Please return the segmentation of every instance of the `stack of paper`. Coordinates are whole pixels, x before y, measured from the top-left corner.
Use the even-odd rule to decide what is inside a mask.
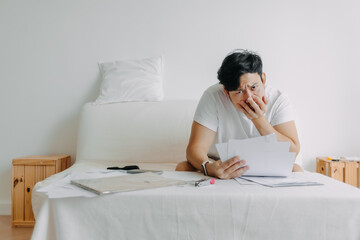
[[[236,178],[236,180],[240,183],[242,183],[242,179],[259,184],[266,186],[273,187],[281,187],[302,186],[310,186],[323,185],[323,184],[318,182],[312,181],[310,181],[304,178],[304,173],[300,172],[293,172],[290,176],[285,178],[283,177],[246,177]]]
[[[275,134],[272,134],[264,136],[239,140],[235,139],[231,139],[226,143],[215,144],[221,160],[224,162],[238,155],[242,160],[246,160],[247,164],[250,168],[243,176],[280,176],[285,177],[291,174],[296,155],[296,152],[289,152],[290,146],[290,142],[278,142]]]

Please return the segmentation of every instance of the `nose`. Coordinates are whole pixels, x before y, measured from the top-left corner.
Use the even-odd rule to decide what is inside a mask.
[[[245,98],[249,98],[252,97],[253,93],[247,89],[244,91],[243,90],[244,96]]]

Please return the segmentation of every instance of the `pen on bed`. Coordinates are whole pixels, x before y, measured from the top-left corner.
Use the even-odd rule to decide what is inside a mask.
[[[202,179],[195,181],[195,186],[198,187],[206,186],[208,185],[215,184],[215,178],[202,178]]]

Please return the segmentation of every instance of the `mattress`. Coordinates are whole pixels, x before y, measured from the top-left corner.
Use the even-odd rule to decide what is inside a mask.
[[[37,240],[54,239],[64,240],[87,239],[189,239],[299,239],[360,239],[360,190],[351,186],[317,173],[304,172],[302,178],[324,184],[320,186],[310,186],[273,188],[251,183],[240,183],[234,180],[221,180],[217,179],[214,185],[197,188],[190,184],[183,186],[175,186],[91,197],[50,198],[44,193],[35,191],[75,171],[85,171],[92,168],[105,168],[107,164],[89,163],[83,162],[36,185],[32,199],[36,222],[32,238]],[[183,172],[165,171],[164,176],[177,179],[197,179],[203,177],[199,172]],[[174,170],[174,164],[155,164],[148,163],[140,168]]]

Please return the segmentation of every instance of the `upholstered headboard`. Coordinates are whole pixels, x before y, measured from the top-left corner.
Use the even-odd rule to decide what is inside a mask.
[[[175,163],[186,160],[186,147],[189,139],[193,117],[197,104],[196,100],[180,100],[178,101],[144,102],[135,102],[119,103],[99,105],[91,103],[86,103],[82,110],[77,143],[77,151],[76,162],[90,161],[94,162],[105,161],[112,161],[136,163]]]

